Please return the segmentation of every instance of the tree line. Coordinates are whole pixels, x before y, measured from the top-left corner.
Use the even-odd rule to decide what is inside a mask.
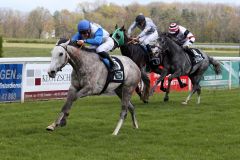
[[[234,6],[223,4],[214,4],[192,3],[182,4],[184,3],[168,3],[156,2],[146,5],[142,5],[135,3],[125,6],[120,6],[116,4],[112,3],[109,4],[103,1],[98,1],[94,2],[88,2],[80,3],[76,6],[76,10],[73,13],[67,10],[55,11],[52,15],[48,9],[39,6],[28,13],[25,13],[15,10],[0,8],[0,35],[9,38],[42,38],[47,36],[51,38],[54,34],[56,38],[61,37],[71,37],[77,30],[77,23],[82,19],[87,19],[98,23],[111,33],[114,29],[114,27],[117,23],[120,26],[125,25],[125,28],[128,28],[138,14],[142,13],[146,16],[152,18],[155,23],[158,27],[160,31],[164,32],[168,30],[168,27],[171,22],[176,22],[188,28],[196,37],[196,42],[228,42],[239,43],[240,39],[240,6]]]

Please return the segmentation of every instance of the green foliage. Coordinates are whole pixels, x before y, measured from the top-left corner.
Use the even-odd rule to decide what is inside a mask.
[[[76,101],[73,106],[66,127],[58,128],[53,132],[46,132],[45,127],[54,121],[64,103],[64,100],[52,101],[44,101],[20,103],[10,103],[0,104],[1,121],[0,126],[0,151],[1,159],[22,160],[40,159],[55,160],[64,160],[68,159],[75,160],[124,160],[157,160],[161,159],[168,160],[235,160],[240,159],[240,127],[240,109],[239,94],[240,90],[202,90],[202,104],[195,105],[196,95],[188,106],[181,105],[181,101],[187,96],[187,92],[171,93],[170,97],[170,101],[166,103],[162,101],[163,94],[155,94],[150,100],[150,104],[143,104],[136,95],[133,97],[132,101],[136,108],[136,114],[139,125],[139,129],[133,129],[129,113],[117,137],[111,135],[118,120],[121,106],[118,98],[114,96],[103,96],[87,97]]]
[[[238,43],[239,39],[240,14],[238,6],[230,6],[226,4],[196,3],[167,3],[157,2],[146,5],[141,5],[137,3],[133,3],[127,6],[121,6],[113,3],[107,4],[102,1],[95,2],[84,2],[79,4],[75,12],[71,12],[67,10],[56,11],[53,15],[46,9],[39,7],[33,10],[27,15],[17,11],[11,11],[5,16],[1,17],[3,22],[0,26],[0,31],[4,37],[15,37],[13,38],[28,37],[36,38],[43,37],[51,37],[55,32],[55,37],[66,37],[70,38],[77,31],[77,23],[82,19],[88,19],[101,25],[109,32],[113,32],[115,24],[124,25],[127,29],[138,14],[143,13],[146,17],[151,17],[161,31],[167,31],[169,24],[174,21],[184,26],[192,32],[196,38],[196,42],[208,42],[212,43],[221,42],[228,42]],[[0,15],[5,15],[4,10],[0,11]],[[134,30],[134,35],[138,34],[139,30]]]
[[[2,50],[3,44],[2,46],[3,42],[2,36],[0,36],[0,57],[3,57],[3,48]]]

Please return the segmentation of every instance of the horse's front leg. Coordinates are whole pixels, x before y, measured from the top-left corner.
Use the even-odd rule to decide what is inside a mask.
[[[156,89],[158,84],[162,81],[163,81],[165,77],[166,77],[168,73],[167,70],[163,70],[162,74],[155,83],[150,92],[150,96],[153,96],[153,92],[154,93]]]
[[[170,92],[171,83],[172,79],[168,79],[168,86],[166,90],[166,92],[164,98],[164,102],[167,102],[169,100],[169,96],[168,95]]]
[[[168,81],[168,85],[164,99],[165,102],[169,100],[169,96],[168,95],[170,92],[171,82],[173,78],[176,78],[181,81],[179,77],[180,77],[181,73],[181,70],[178,70],[175,72],[170,76],[169,75]]]
[[[121,95],[119,93],[118,96],[121,97],[121,101],[122,107],[120,115],[120,118],[116,127],[113,133],[111,134],[116,135],[117,135],[119,131],[122,126],[124,121],[126,118],[127,117],[128,107],[131,107],[130,109],[134,109],[133,108],[133,106],[131,106],[131,102],[130,101],[132,94],[134,90],[134,88],[132,87],[126,87],[124,86],[121,91],[122,92]],[[138,128],[138,126],[135,115],[134,110],[131,110],[132,112],[132,116],[133,122],[136,128]]]
[[[144,103],[148,103],[149,96],[150,86],[150,80],[146,72],[142,69],[141,72],[141,78],[144,84],[143,87],[143,93],[141,97],[141,99],[142,99]]]
[[[164,88],[164,78],[161,82],[160,90],[163,90],[161,91],[166,92],[166,90],[168,89]]]
[[[85,87],[78,91],[77,89],[71,86],[68,92],[67,100],[66,101],[62,108],[60,113],[56,120],[50,125],[46,128],[47,130],[52,131],[57,127],[60,126],[65,126],[66,124],[66,119],[69,114],[71,107],[74,101],[76,101],[78,97],[79,98],[84,97],[89,95],[90,91],[89,87]]]
[[[177,77],[178,82],[180,86],[180,88],[183,88],[187,86],[187,84],[182,82],[180,77]]]

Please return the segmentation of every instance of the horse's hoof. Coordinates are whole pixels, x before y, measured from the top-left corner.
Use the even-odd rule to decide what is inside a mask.
[[[161,91],[166,92],[166,88],[160,88]]]
[[[117,133],[112,133],[113,136],[117,136]]]
[[[133,126],[133,129],[138,129],[138,126]]]
[[[54,127],[53,126],[49,126],[45,129],[48,131],[54,131]]]
[[[165,102],[169,101],[169,98],[164,98],[164,102]]]
[[[146,105],[148,102],[147,100],[143,100],[143,101]]]
[[[182,102],[182,104],[187,105],[187,102]]]
[[[183,87],[189,86],[185,83],[184,83],[179,87],[181,88],[185,88]]]
[[[66,126],[67,122],[65,118],[63,118],[60,122],[59,126],[62,127]]]
[[[149,96],[153,96],[154,91],[150,91]]]

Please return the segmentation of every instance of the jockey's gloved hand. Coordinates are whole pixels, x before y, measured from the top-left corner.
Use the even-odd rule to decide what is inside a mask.
[[[136,37],[131,39],[134,40],[132,41],[139,42],[139,37]]]
[[[79,40],[78,39],[77,44],[81,46],[84,45],[84,41],[83,40]]]
[[[190,45],[188,44],[186,44],[184,45],[183,46],[184,49],[189,49],[190,47]]]

